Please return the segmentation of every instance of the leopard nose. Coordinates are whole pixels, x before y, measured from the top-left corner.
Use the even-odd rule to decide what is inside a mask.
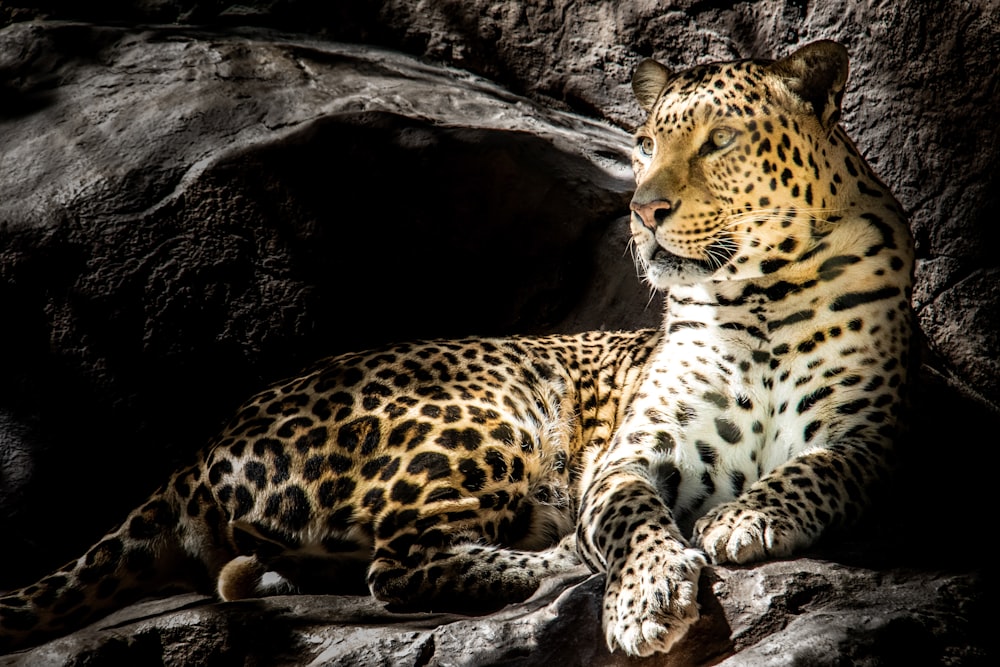
[[[637,204],[634,200],[630,206],[631,210],[638,215],[644,226],[654,231],[657,226],[663,223],[675,211],[675,206],[670,202],[666,200],[656,200],[651,202],[643,204]]]

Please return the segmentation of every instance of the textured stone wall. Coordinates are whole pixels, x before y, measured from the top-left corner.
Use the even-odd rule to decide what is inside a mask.
[[[843,123],[911,215],[919,260],[915,304],[932,349],[942,357],[943,368],[979,391],[995,405],[1000,404],[1000,265],[992,255],[1000,236],[995,220],[1000,204],[1000,137],[994,128],[1000,103],[1000,6],[994,0],[910,2],[796,1],[766,0],[755,2],[576,2],[565,0],[543,3],[447,1],[418,3],[402,1],[381,3],[375,39],[484,74],[520,92],[631,128],[641,120],[628,86],[632,70],[641,57],[654,57],[675,69],[710,60],[779,57],[799,44],[822,38],[838,40],[851,54],[851,72]],[[349,40],[354,29],[331,22],[330,33]],[[367,18],[360,12],[352,17],[361,25]]]
[[[910,213],[918,245],[918,286],[915,302],[932,349],[941,357],[942,371],[976,390],[995,405],[1000,403],[999,305],[997,264],[989,256],[1000,235],[992,221],[1000,200],[998,133],[993,130],[1000,94],[997,80],[999,7],[995,0],[933,0],[922,3],[772,0],[718,4],[686,0],[674,2],[554,1],[537,3],[454,0],[321,3],[307,1],[226,3],[164,0],[103,3],[100,8],[57,2],[0,2],[0,16],[10,20],[32,16],[126,19],[199,25],[255,25],[309,32],[344,41],[385,45],[484,75],[511,89],[546,103],[604,119],[629,130],[640,118],[627,86],[633,66],[643,57],[656,57],[674,68],[716,59],[780,56],[798,44],[823,37],[845,43],[853,60],[844,123]]]

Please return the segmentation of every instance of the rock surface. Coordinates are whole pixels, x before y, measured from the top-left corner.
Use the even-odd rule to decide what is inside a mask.
[[[822,38],[838,40],[848,48],[853,62],[843,122],[877,171],[909,210],[918,245],[920,288],[914,298],[929,344],[955,381],[976,389],[996,407],[1000,402],[1000,299],[996,261],[989,255],[1000,239],[992,214],[1000,207],[1000,137],[993,129],[996,110],[1000,105],[1000,17],[995,0],[935,0],[919,3],[861,3],[845,0],[811,3],[798,0],[762,0],[722,4],[695,0],[678,0],[672,3],[558,0],[540,3],[488,0],[388,0],[330,3],[313,0],[248,0],[238,3],[185,0],[124,0],[97,8],[52,0],[29,3],[34,9],[18,8],[25,3],[0,0],[0,18],[47,16],[222,25],[261,25],[324,35],[331,39],[387,46],[478,73],[543,103],[602,118],[630,130],[641,118],[628,86],[634,66],[644,57],[655,57],[675,69],[711,60],[779,56],[799,44]],[[949,314],[956,304],[966,315],[958,320]]]
[[[0,331],[0,588],[22,584],[77,554],[201,445],[246,395],[319,356],[400,338],[647,326],[658,320],[658,303],[637,281],[627,253],[628,133],[640,116],[627,86],[632,67],[650,54],[675,67],[722,58],[781,55],[797,44],[826,36],[846,43],[853,57],[844,124],[911,213],[920,256],[915,304],[929,343],[911,446],[895,489],[847,548],[831,542],[805,558],[751,568],[715,568],[702,580],[703,621],[672,657],[681,664],[767,665],[986,664],[984,549],[974,536],[989,486],[987,466],[939,465],[941,449],[990,446],[979,431],[997,423],[1000,398],[1000,269],[990,253],[999,237],[991,216],[998,203],[998,14],[987,0],[914,4],[833,2],[672,3],[552,2],[272,2],[127,1],[102,4],[1,2],[0,75],[0,304],[5,324]],[[596,609],[601,582],[594,577],[485,618],[392,615],[368,599],[302,597],[225,606],[191,595],[135,605],[95,626],[0,664],[431,664],[627,664],[604,649]],[[24,21],[33,17],[89,22]]]
[[[183,666],[197,664],[466,666],[551,664],[569,667],[606,667],[665,664],[662,656],[631,660],[619,653],[608,653],[599,628],[603,579],[581,568],[582,582],[574,585],[570,577],[552,580],[529,600],[483,618],[431,613],[392,614],[368,597],[286,596],[224,604],[193,594],[136,604],[82,631],[24,653],[0,658],[2,666],[61,667],[108,664]],[[973,644],[977,616],[986,612],[975,600],[980,579],[952,574],[875,570],[804,558],[743,569],[719,568],[702,577],[702,618],[670,655],[670,664],[740,666],[808,665],[812,667],[939,664],[944,665],[985,664],[986,653]]]

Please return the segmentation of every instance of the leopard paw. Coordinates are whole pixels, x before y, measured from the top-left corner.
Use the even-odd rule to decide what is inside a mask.
[[[751,508],[736,500],[715,507],[694,524],[692,540],[705,552],[712,562],[717,564],[726,563],[742,564],[760,561],[769,558],[781,558],[789,555],[797,549],[807,544],[810,540],[788,518],[767,510]]]
[[[609,573],[604,600],[603,621],[608,646],[611,651],[620,646],[630,656],[647,656],[657,652],[667,652],[699,617],[697,598],[699,575],[706,562],[704,555],[699,551],[678,545],[676,549],[665,547],[644,550],[629,556],[615,574]]]

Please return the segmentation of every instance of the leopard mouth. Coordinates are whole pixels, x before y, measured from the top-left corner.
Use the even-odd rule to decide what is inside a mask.
[[[708,279],[713,272],[709,261],[685,257],[671,252],[658,244],[655,249],[645,262],[645,276],[647,280],[653,287],[663,289],[675,284],[697,283]]]
[[[671,252],[661,246],[657,246],[650,260],[650,263],[678,265],[688,265],[708,270],[710,267],[710,261],[685,257]]]
[[[699,273],[713,273],[728,264],[737,251],[737,244],[730,239],[721,239],[715,241],[706,248],[706,258],[702,259],[685,257],[671,252],[658,243],[649,259],[649,264],[656,264],[665,266],[688,267],[695,270]]]

